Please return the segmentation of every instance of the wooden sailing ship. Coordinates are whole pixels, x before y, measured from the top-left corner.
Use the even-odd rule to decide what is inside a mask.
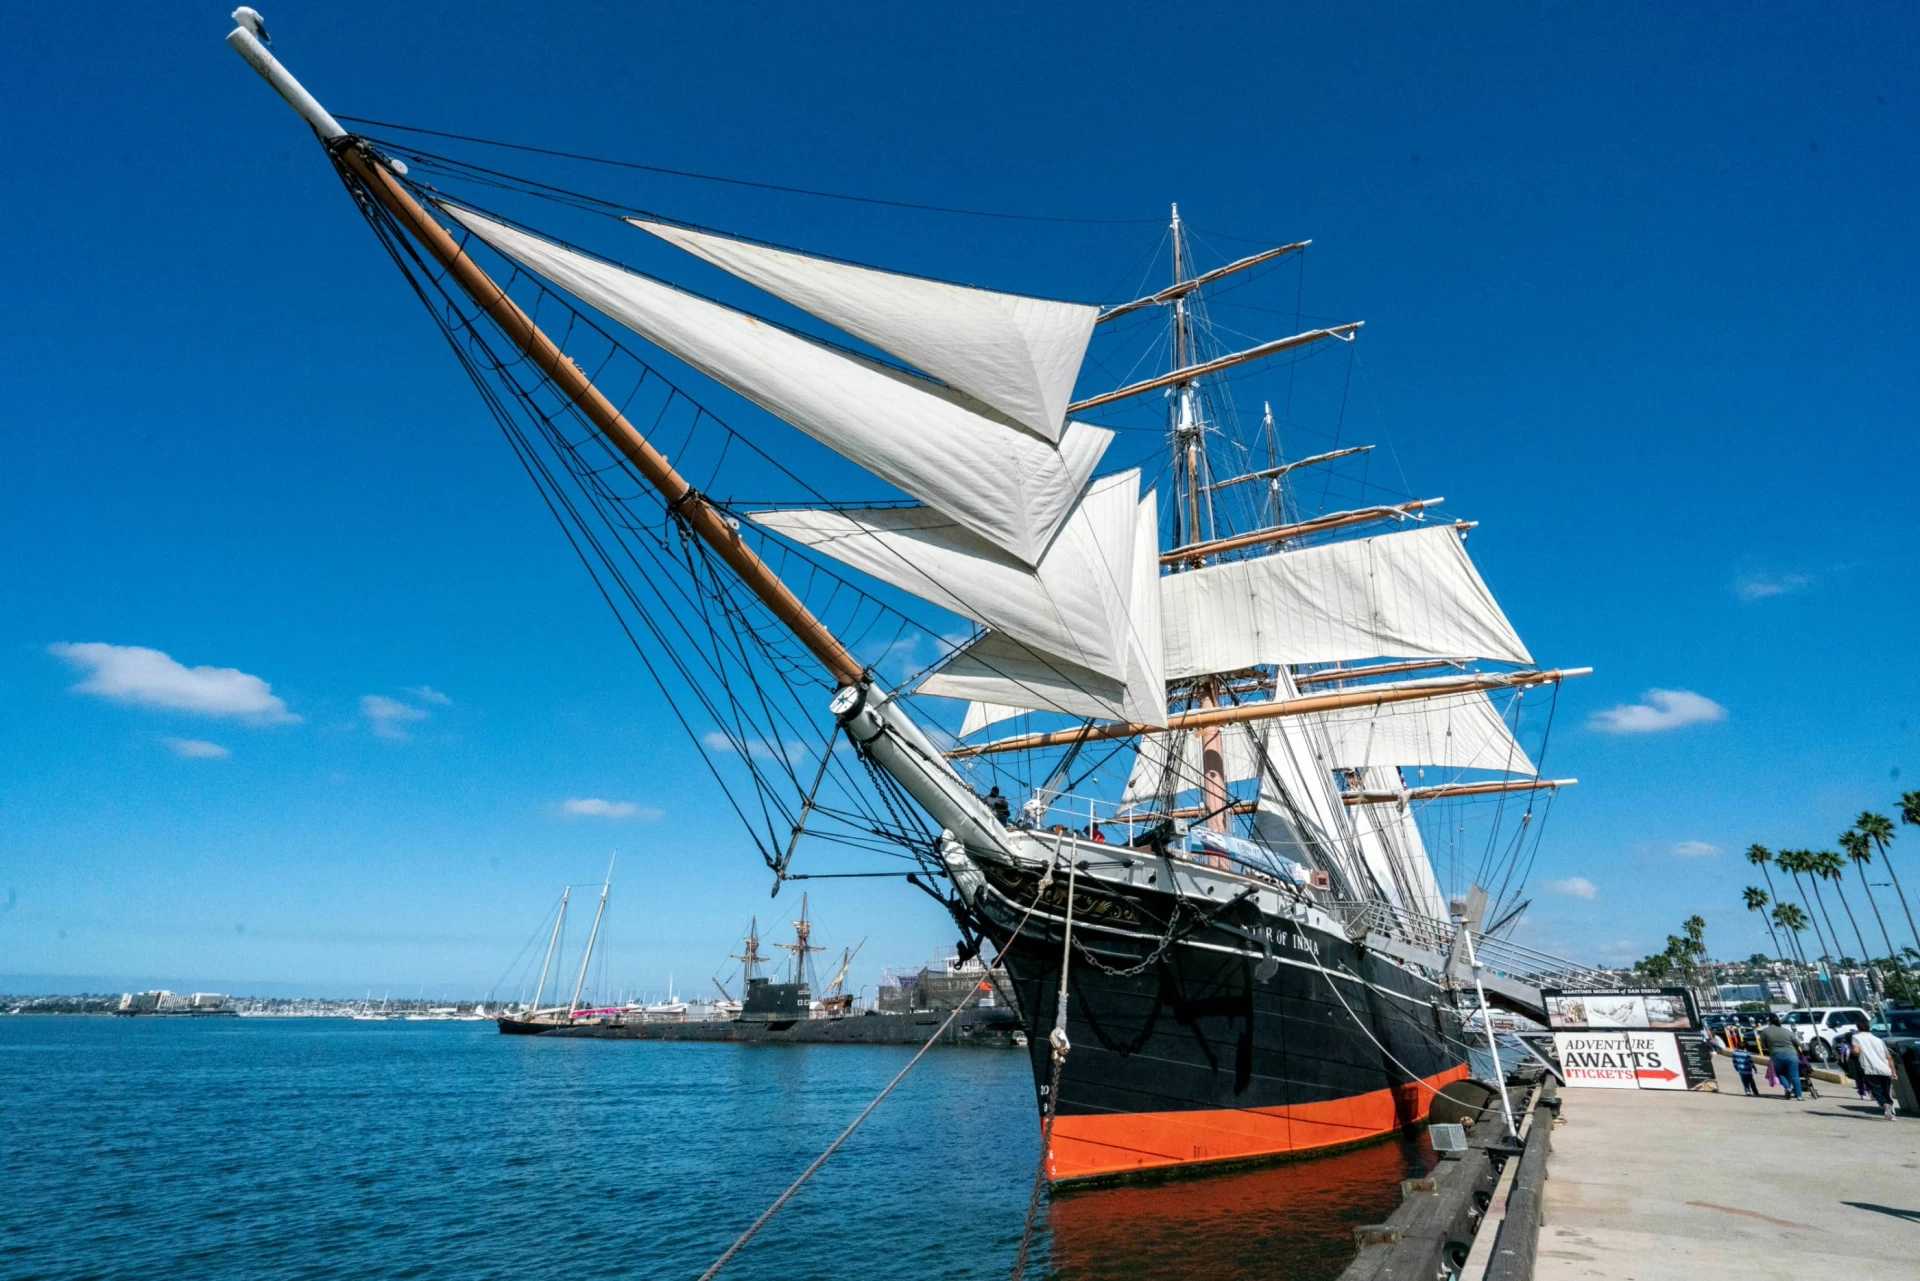
[[[1362,455],[1357,446],[1284,461],[1266,418],[1267,466],[1216,474],[1216,443],[1234,428],[1228,374],[1355,340],[1360,322],[1323,325],[1231,352],[1209,348],[1207,294],[1300,253],[1302,241],[1197,273],[1176,208],[1165,287],[1111,308],[980,289],[829,258],[681,222],[346,129],[264,47],[258,15],[243,8],[229,41],[311,127],[363,214],[435,317],[539,490],[782,885],[803,838],[904,858],[961,930],[963,958],[990,944],[1001,956],[1025,1019],[1052,1177],[1066,1181],[1291,1155],[1367,1141],[1423,1119],[1434,1092],[1468,1073],[1449,948],[1480,910],[1452,911],[1415,820],[1420,806],[1469,797],[1532,799],[1569,780],[1543,779],[1500,708],[1579,673],[1536,665],[1432,498],[1307,514],[1290,496],[1294,473]],[[490,193],[558,201],[568,217],[610,218],[634,252],[705,266],[803,316],[798,327],[723,304],[480,207]],[[813,448],[796,436],[767,445],[727,425],[674,380],[683,368],[764,410],[895,495],[863,506],[834,502],[785,461]],[[1167,368],[1118,388],[1075,396],[1090,342],[1130,316],[1164,335]],[[1093,418],[1146,397],[1164,406],[1165,466],[1103,468],[1117,434]],[[807,500],[753,505],[716,496],[747,456]],[[887,628],[932,639],[936,660],[890,676]],[[1511,870],[1539,829],[1522,822],[1490,911],[1511,916],[1524,904]]]

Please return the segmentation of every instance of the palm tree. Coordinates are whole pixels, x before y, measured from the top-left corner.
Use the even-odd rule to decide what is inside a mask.
[[[1747,887],[1743,892],[1743,900],[1748,910],[1760,913],[1774,947],[1776,956],[1784,962],[1786,958],[1781,949],[1780,942],[1772,921],[1765,910],[1771,901],[1771,897],[1767,890],[1756,887]]]
[[[1915,927],[1913,914],[1907,902],[1892,863],[1886,852],[1887,845],[1895,836],[1895,828],[1887,817],[1864,811],[1855,822],[1856,828],[1873,840],[1889,873],[1917,944],[1920,944],[1920,928]],[[1900,804],[1901,819],[1904,824],[1920,826],[1920,791],[1911,791],[1903,794]]]
[[[1768,867],[1774,860],[1774,855],[1768,848],[1757,843],[1749,846],[1745,856],[1749,863],[1761,869],[1766,880],[1769,895],[1777,899],[1777,891],[1773,885]]]
[[[1813,903],[1800,879],[1802,873],[1811,871],[1808,852],[1800,850],[1781,850],[1777,856],[1776,863],[1792,876],[1808,921],[1812,926],[1820,946],[1823,959],[1831,956],[1831,951],[1820,928],[1819,918],[1804,909]]]
[[[1796,904],[1783,902],[1776,905],[1772,914],[1772,922],[1785,932],[1794,952],[1803,967],[1809,965],[1798,936],[1806,927],[1809,922],[1807,914]]]
[[[1873,853],[1871,841],[1865,834],[1855,828],[1839,835],[1838,842],[1846,856],[1855,866],[1887,948],[1886,955],[1894,965],[1899,966],[1897,955],[1878,908],[1876,899],[1871,893],[1871,885],[1866,881],[1864,868],[1872,861]]]
[[[1846,863],[1839,854],[1829,850],[1817,852],[1814,856],[1816,875],[1833,882],[1847,918],[1854,929],[1861,951],[1861,960],[1864,965],[1870,958],[1870,951],[1864,941],[1864,936],[1844,894],[1843,879]]]

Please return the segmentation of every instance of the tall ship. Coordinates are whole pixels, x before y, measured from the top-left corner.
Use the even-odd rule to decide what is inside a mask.
[[[914,274],[919,262],[873,264],[679,218],[510,164],[558,165],[557,152],[464,138],[465,155],[441,154],[450,135],[333,117],[274,57],[257,13],[241,8],[229,42],[310,126],[357,208],[434,320],[686,734],[781,886],[845,870],[850,852],[938,902],[958,931],[961,962],[991,950],[1008,975],[1028,1043],[1049,1177],[1062,1183],[1280,1158],[1367,1142],[1423,1121],[1435,1093],[1468,1074],[1461,959],[1518,918],[1555,787],[1536,762],[1564,671],[1536,663],[1465,550],[1469,524],[1371,481],[1369,445],[1343,443],[1344,391],[1313,428],[1287,398],[1296,380],[1348,369],[1362,322],[1302,318],[1293,288],[1272,307],[1247,302],[1287,280],[1308,242],[1283,243],[1203,269],[1177,207],[1160,233],[1159,276],[1114,305],[1063,301]],[[1244,339],[1234,326],[1292,313],[1292,333]],[[1264,379],[1272,393],[1255,416],[1234,395]]]

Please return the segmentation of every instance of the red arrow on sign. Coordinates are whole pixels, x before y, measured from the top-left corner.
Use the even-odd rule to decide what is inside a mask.
[[[1680,1075],[1671,1070],[1665,1069],[1653,1070],[1637,1069],[1635,1074],[1637,1078],[1650,1078],[1670,1081],[1676,1079]]]

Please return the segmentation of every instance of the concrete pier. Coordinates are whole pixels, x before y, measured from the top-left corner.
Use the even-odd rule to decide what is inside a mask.
[[[1760,1081],[1765,1097],[1747,1097],[1724,1056],[1715,1058],[1720,1093],[1576,1089],[1562,1091],[1562,1122],[1553,1132],[1535,1274],[1537,1281],[1689,1281],[1730,1271],[1749,1281],[1843,1277],[1850,1281],[1920,1281],[1920,1119],[1906,1114],[1889,1123],[1847,1083],[1815,1082],[1823,1097],[1790,1103]]]

